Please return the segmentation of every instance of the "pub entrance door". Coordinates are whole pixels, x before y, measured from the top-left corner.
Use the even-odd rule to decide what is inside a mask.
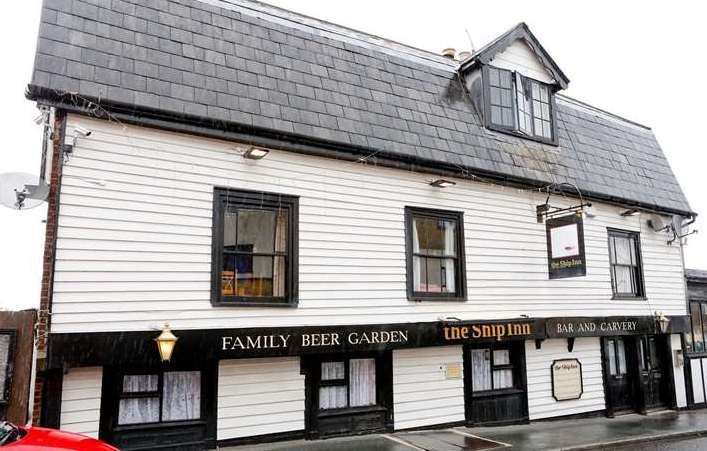
[[[650,409],[666,406],[670,403],[669,380],[670,374],[668,370],[667,363],[669,363],[669,354],[666,356],[667,342],[665,335],[649,335],[638,337],[639,351],[639,367],[642,387],[644,392],[645,408]]]
[[[669,379],[671,375],[667,366],[670,362],[668,345],[666,335],[643,335],[641,336],[626,336],[606,337],[602,338],[603,360],[607,412],[611,415],[629,411],[635,411],[644,413],[649,409],[669,406],[671,397]]]
[[[640,403],[638,403],[638,381],[636,341],[631,337],[618,337],[603,337],[604,372],[606,385],[606,398],[607,410],[612,413],[617,413],[627,411],[635,411],[640,409]]]

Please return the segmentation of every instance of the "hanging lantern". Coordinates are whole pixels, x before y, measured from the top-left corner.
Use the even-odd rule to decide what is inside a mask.
[[[668,328],[670,321],[669,317],[668,319],[661,311],[660,313],[656,311],[655,313],[656,323],[660,332],[664,334],[667,333]]]
[[[171,331],[168,324],[166,323],[161,333],[155,340],[162,362],[169,362],[171,358],[175,345],[178,339]]]

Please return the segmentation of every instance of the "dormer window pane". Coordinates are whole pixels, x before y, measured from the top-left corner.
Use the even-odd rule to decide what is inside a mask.
[[[534,129],[534,135],[547,139],[553,139],[552,132],[549,95],[547,86],[541,84],[532,80],[533,109]]]
[[[514,122],[512,76],[510,71],[489,67],[489,99],[491,118],[492,123],[505,128],[514,128]]]
[[[549,86],[515,72],[490,66],[485,66],[488,82],[484,81],[486,88],[486,115],[489,127],[526,136],[538,138],[542,141],[554,141],[554,134],[552,104],[552,92]]]

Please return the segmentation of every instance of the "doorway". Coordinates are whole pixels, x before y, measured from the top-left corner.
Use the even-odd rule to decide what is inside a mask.
[[[641,336],[626,336],[604,337],[602,343],[603,364],[607,413],[610,415],[627,412],[640,412],[644,414],[647,410],[669,406],[671,399],[668,343],[666,335],[643,335]]]
[[[464,349],[465,409],[467,425],[503,425],[523,422],[528,420],[524,343],[519,342],[467,345]]]

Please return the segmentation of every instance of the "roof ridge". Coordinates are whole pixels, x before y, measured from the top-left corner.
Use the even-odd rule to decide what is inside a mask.
[[[277,19],[308,28],[308,32],[318,31],[322,34],[336,35],[337,40],[347,39],[351,44],[366,47],[364,44],[376,46],[380,50],[386,50],[396,52],[400,56],[410,59],[411,57],[418,62],[423,62],[429,65],[455,71],[460,63],[447,58],[435,52],[363,31],[270,4],[257,0],[195,0],[203,3],[226,9],[234,9],[247,14],[244,10],[267,15],[266,20]]]

